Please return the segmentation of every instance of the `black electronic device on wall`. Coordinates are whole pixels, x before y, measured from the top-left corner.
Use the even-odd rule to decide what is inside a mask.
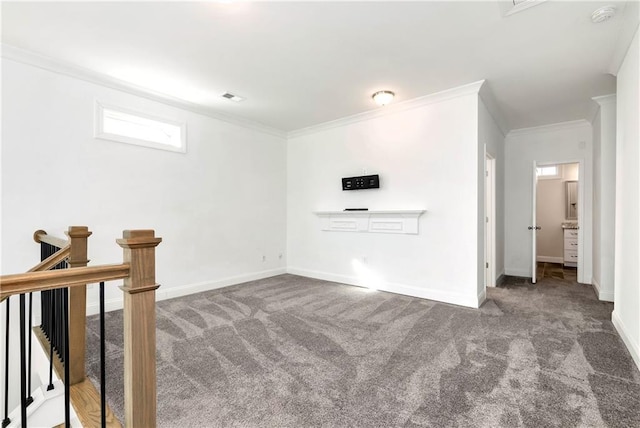
[[[377,173],[376,175],[372,175],[352,177],[342,178],[342,190],[351,190],[372,189],[380,187],[379,179],[379,175]]]

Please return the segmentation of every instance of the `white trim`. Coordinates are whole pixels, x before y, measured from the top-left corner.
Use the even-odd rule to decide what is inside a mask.
[[[616,309],[612,313],[612,322],[627,348],[631,355],[638,369],[640,369],[640,347],[636,342],[635,344],[628,333],[628,329],[624,325],[621,319],[618,315]]]
[[[484,291],[477,295],[466,295],[410,285],[387,282],[378,284],[377,290],[426,299],[462,306],[473,308],[478,308],[485,297]],[[367,288],[357,277],[326,272],[316,271],[293,267],[287,267],[287,273],[307,277]]]
[[[193,294],[217,289],[246,282],[267,278],[287,273],[286,269],[284,267],[274,269],[261,271],[214,280],[163,289],[161,286],[156,292],[156,301],[160,301]],[[121,298],[112,299],[105,301],[105,311],[111,311],[118,310],[123,308],[123,299]],[[87,315],[93,315],[99,313],[99,302],[87,304]]]
[[[496,165],[496,160],[492,155],[488,153],[486,144],[484,144],[485,164],[485,202],[485,217],[489,219],[489,223],[485,221],[484,233],[485,245],[485,263],[490,264],[485,273],[485,296],[487,286],[492,287],[496,287],[496,246],[497,242],[496,235],[496,185],[495,173]],[[487,244],[489,242],[490,249],[489,254],[486,254]],[[489,280],[486,280],[488,274]]]
[[[607,95],[592,97],[592,99],[597,105],[597,107],[593,108],[593,112],[589,121],[592,125],[602,107],[608,105],[613,104],[615,109],[616,98],[616,94],[609,94]]]
[[[586,174],[585,165],[586,162],[584,158],[567,159],[552,161],[534,161],[534,169],[539,166],[550,165],[562,165],[575,163],[579,163],[578,178],[578,213],[584,213],[578,216],[578,250],[577,273],[577,282],[583,284],[589,284],[590,279],[586,278],[585,272],[587,258],[589,255],[585,253],[584,231],[592,226],[584,224],[585,210],[585,185],[586,181],[585,172]],[[589,264],[593,264],[593,260],[589,260]],[[534,208],[536,203],[534,197]]]
[[[124,81],[105,74],[84,68],[33,52],[25,50],[6,44],[0,44],[0,54],[3,58],[49,71],[127,93],[184,110],[203,115],[235,125],[279,137],[286,138],[286,132],[254,121],[219,112],[213,109],[133,84]]]
[[[612,292],[603,292],[601,286],[594,276],[592,278],[591,283],[600,301],[614,302],[614,293]]]
[[[618,38],[615,44],[611,57],[611,61],[609,65],[608,72],[612,75],[616,77],[632,44],[636,32],[640,29],[637,18],[638,16],[638,2],[630,2],[627,4],[623,3],[617,6],[622,9],[617,13],[625,18],[622,24],[621,28],[618,32]],[[627,7],[631,9],[626,11]],[[621,12],[624,12],[623,16]]]
[[[520,135],[533,133],[546,132],[553,132],[561,130],[571,129],[587,125],[591,125],[589,121],[585,119],[576,120],[563,122],[539,126],[535,127],[523,128],[512,130],[507,134],[507,138]]]
[[[485,301],[487,297],[486,288],[485,288],[478,294],[477,299],[477,304],[476,308],[480,308]]]
[[[383,108],[379,108],[365,112],[349,116],[335,120],[288,132],[286,137],[293,138],[303,136],[331,129],[398,113],[408,110],[424,106],[449,100],[455,98],[472,94],[477,94],[485,81],[481,80],[475,82],[420,97],[414,98],[406,101],[388,105]]]
[[[510,276],[521,277],[530,278],[532,273],[528,270],[513,269],[505,268],[504,273],[504,275]]]
[[[537,256],[537,260],[538,262],[557,263],[562,264],[564,263],[564,259],[563,257],[543,256]]]
[[[478,93],[480,99],[483,103],[487,111],[494,121],[499,129],[504,139],[509,131],[509,127],[499,106],[499,103],[497,102],[493,93],[490,89],[490,84],[486,81],[481,87]]]
[[[604,95],[600,96],[592,97],[592,100],[599,104],[601,106],[611,104],[615,104],[616,102],[616,95],[615,93],[613,94]]]

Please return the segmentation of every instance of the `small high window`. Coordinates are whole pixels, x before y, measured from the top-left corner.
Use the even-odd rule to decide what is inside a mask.
[[[186,152],[186,123],[149,116],[143,113],[135,112],[119,107],[107,106],[96,103],[96,120],[95,137],[118,142],[177,152]]]
[[[544,166],[536,167],[536,171],[538,178],[547,179],[553,179],[560,178],[560,171],[558,165],[548,165]]]

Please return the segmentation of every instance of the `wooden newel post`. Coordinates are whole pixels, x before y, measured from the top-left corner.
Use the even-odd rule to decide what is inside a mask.
[[[85,379],[85,354],[86,332],[86,286],[82,286],[70,287],[69,292],[69,377],[69,385],[77,384]],[[84,267],[88,266],[88,237],[92,234],[86,226],[70,226],[66,233],[69,238],[71,246],[68,262],[71,268]]]
[[[159,286],[155,281],[155,248],[163,239],[155,237],[154,230],[124,230],[122,239],[118,239],[117,243],[124,249],[124,263],[130,264],[130,276],[124,280],[123,290],[124,294],[124,381],[125,425],[129,427],[156,427],[156,334],[155,291]]]

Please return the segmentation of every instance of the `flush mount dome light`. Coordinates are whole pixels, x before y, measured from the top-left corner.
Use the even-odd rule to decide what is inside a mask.
[[[379,91],[373,94],[372,98],[378,105],[383,106],[390,103],[393,99],[395,95],[392,91],[382,90],[384,91]]]
[[[593,12],[591,18],[593,23],[601,23],[609,20],[615,16],[616,12],[616,6],[605,6],[600,8],[599,8]]]

